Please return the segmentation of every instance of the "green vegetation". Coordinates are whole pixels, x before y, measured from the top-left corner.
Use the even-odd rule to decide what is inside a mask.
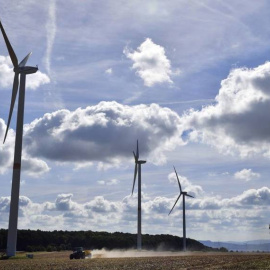
[[[17,246],[17,250],[30,252],[39,251],[51,251],[70,250],[76,246],[82,246],[86,249],[100,249],[105,248],[109,250],[114,249],[125,249],[136,248],[136,235],[134,234],[117,232],[113,233],[104,232],[82,231],[51,231],[53,232],[37,230],[38,231],[30,230],[18,230]],[[182,250],[182,238],[170,235],[152,235],[146,234],[142,236],[143,249],[150,250],[155,250],[178,251]],[[222,250],[207,247],[195,240],[187,238],[187,247],[189,251],[227,251],[223,247]],[[0,249],[6,249],[7,230],[0,229]]]

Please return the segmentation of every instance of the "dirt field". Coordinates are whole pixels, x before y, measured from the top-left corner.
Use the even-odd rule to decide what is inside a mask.
[[[172,253],[173,256],[162,256],[168,254],[164,253],[156,254],[156,257],[150,256],[153,253],[146,253],[141,252],[140,254],[146,257],[136,257],[110,258],[103,252],[95,251],[93,258],[82,260],[69,260],[69,252],[37,253],[33,253],[35,258],[31,259],[26,258],[25,254],[21,254],[16,258],[0,261],[0,269],[14,270],[18,269],[22,270],[27,269],[39,270],[48,269],[57,269],[82,270],[86,269],[97,270],[126,270],[133,269],[140,270],[144,269],[159,270],[199,269],[241,269],[245,270],[250,269],[270,269],[270,254],[258,253],[202,253],[194,252],[185,254],[181,253]],[[117,255],[115,254],[109,253],[109,257]]]

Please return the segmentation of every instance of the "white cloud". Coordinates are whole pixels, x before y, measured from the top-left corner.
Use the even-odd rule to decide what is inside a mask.
[[[255,178],[259,178],[261,174],[253,172],[251,169],[243,169],[243,170],[236,172],[234,175],[235,178],[241,180],[249,181]]]
[[[100,185],[105,185],[107,183],[103,180],[100,180],[96,182]]]
[[[101,180],[100,180],[96,182],[100,185],[108,185],[106,186],[117,185],[120,181],[117,179],[111,179],[107,181]]]
[[[165,49],[161,46],[156,44],[148,37],[135,51],[131,51],[127,48],[124,49],[124,53],[127,58],[131,59],[134,63],[132,67],[143,81],[146,86],[150,87],[156,84],[165,83],[173,83],[171,79],[173,72],[171,69],[171,65],[170,60],[166,57],[165,53]],[[177,73],[178,75],[179,71],[178,69]]]
[[[89,168],[93,166],[93,162],[79,162],[81,163],[76,163],[74,169],[74,171],[86,168]]]
[[[0,86],[4,88],[6,88],[12,86],[14,78],[14,75],[12,63],[10,58],[8,55],[7,57],[0,55]]]
[[[13,66],[12,64],[9,56],[5,57],[0,55],[0,87],[7,88],[11,88],[13,84],[14,77]],[[40,86],[45,84],[50,83],[50,78],[45,74],[39,71],[38,71],[34,74],[28,75],[26,81],[26,88],[29,89],[35,90],[36,89]]]
[[[28,76],[27,77],[26,82],[26,86],[27,88],[35,90],[36,89],[40,86],[46,84],[50,83],[50,78],[45,74],[39,71],[37,71],[37,72]]]
[[[73,194],[69,193],[71,194],[59,194],[55,202],[55,206],[56,210],[61,211],[76,210],[77,207],[75,206],[78,205],[71,200],[71,199],[73,196]]]
[[[28,154],[34,157],[43,158],[65,162],[72,162],[76,163],[97,161],[100,169],[106,169],[105,163],[116,166],[119,166],[121,160],[128,158],[132,159],[132,152],[136,146],[136,140],[139,139],[141,154],[151,162],[158,164],[166,162],[164,151],[170,150],[184,143],[179,136],[181,128],[180,117],[174,112],[167,108],[163,108],[155,104],[131,106],[123,105],[116,102],[101,102],[95,106],[90,106],[84,109],[80,108],[74,111],[62,110],[46,114],[41,118],[34,121],[25,127],[26,132],[24,138],[25,148]]]
[[[93,211],[98,213],[111,212],[116,212],[120,210],[119,205],[119,203],[113,202],[111,202],[103,198],[105,197],[101,196],[96,196],[93,200],[88,203],[87,202],[84,206],[85,209]]]
[[[0,212],[9,212],[10,198],[11,197],[0,197]]]
[[[15,133],[11,128],[8,132],[7,138],[5,142],[5,144],[1,143],[0,144],[0,174],[4,174],[7,170],[11,169],[13,164],[14,152]],[[22,159],[22,170],[26,172],[29,176],[34,177],[38,177],[45,173],[49,171],[50,169],[46,162],[40,159],[34,158],[28,155],[23,150]],[[2,138],[3,140],[5,134],[6,126],[3,120],[0,117],[0,139]]]
[[[266,187],[263,187],[259,189],[252,189],[245,191],[241,194],[237,196],[230,198],[223,199],[219,197],[207,197],[200,199],[196,199],[189,201],[190,206],[189,207],[193,209],[225,209],[229,208],[233,209],[242,208],[250,209],[252,208],[254,209],[259,206],[265,206],[269,205],[270,199],[270,189]]]
[[[270,128],[268,124],[270,120],[269,110],[270,104],[270,90],[269,86],[270,80],[270,63],[268,62],[253,69],[239,68],[232,70],[227,78],[221,82],[221,87],[216,98],[216,104],[204,107],[201,111],[192,110],[188,112],[181,118],[185,122],[185,126],[189,135],[189,139],[195,141],[200,141],[218,148],[222,153],[239,153],[243,158],[255,154],[261,154],[266,156],[270,156]]]
[[[2,174],[6,172],[7,170],[8,169],[12,167],[13,158],[14,148],[14,139],[15,135],[13,130],[9,130],[9,131],[5,144],[2,143],[3,138],[4,140],[4,135],[6,130],[6,126],[3,120],[0,117],[0,142],[1,140],[0,147],[0,174]]]
[[[110,68],[106,70],[105,73],[108,74],[112,74],[113,72],[112,68]]]
[[[171,199],[164,197],[157,197],[152,200],[150,200],[144,204],[146,206],[144,210],[145,212],[149,214],[153,213],[169,215],[168,214],[172,206],[172,199]]]

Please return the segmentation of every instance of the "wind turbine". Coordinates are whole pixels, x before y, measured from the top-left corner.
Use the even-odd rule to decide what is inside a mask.
[[[142,246],[141,229],[141,164],[143,164],[147,162],[143,160],[139,160],[139,150],[138,139],[137,141],[137,146],[136,155],[133,150],[133,153],[135,161],[134,178],[132,191],[132,195],[133,195],[136,179],[137,173],[138,171],[138,211],[137,230],[137,250],[141,250]]]
[[[194,197],[188,194],[187,193],[187,192],[182,191],[181,185],[179,180],[178,175],[174,166],[174,170],[178,181],[180,192],[180,193],[176,201],[168,215],[170,215],[170,214],[174,208],[176,204],[181,196],[182,194],[183,196],[183,251],[186,251],[186,228],[185,211],[185,196],[187,196],[193,198],[194,198]]]
[[[12,93],[9,115],[5,134],[3,143],[5,143],[10,123],[15,102],[17,94],[19,87],[19,95],[17,117],[16,131],[15,146],[14,158],[13,171],[12,182],[11,197],[10,208],[9,223],[7,245],[7,256],[16,256],[17,229],[18,217],[19,197],[20,183],[21,163],[22,143],[23,129],[24,109],[25,91],[26,75],[31,74],[37,72],[38,68],[37,67],[25,66],[27,61],[31,54],[31,51],[18,65],[18,60],[16,55],[10,43],[0,20],[0,27],[12,62],[14,67],[14,77]],[[19,74],[20,76],[20,89],[19,86]]]

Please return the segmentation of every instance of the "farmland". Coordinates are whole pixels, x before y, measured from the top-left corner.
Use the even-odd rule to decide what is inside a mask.
[[[134,250],[133,253],[123,252],[123,257],[115,257],[117,256],[121,256],[121,251],[115,252],[93,251],[93,259],[77,260],[69,260],[69,252],[42,252],[34,253],[34,259],[27,259],[24,253],[19,254],[16,258],[0,261],[0,269],[4,269],[9,270],[18,269],[22,270],[27,269],[61,269],[80,270],[84,269],[99,270],[108,270],[106,269],[123,270],[134,269],[139,270],[158,269],[162,270],[169,269],[173,270],[186,269],[266,269],[270,269],[270,254],[264,253],[206,253],[200,252],[180,253],[156,252],[158,253],[144,252],[137,253]]]

